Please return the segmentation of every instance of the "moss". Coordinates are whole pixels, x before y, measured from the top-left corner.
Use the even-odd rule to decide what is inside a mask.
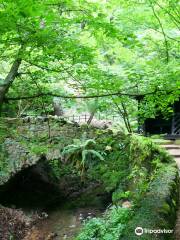
[[[123,223],[127,226],[121,229],[121,234],[123,240],[132,239],[137,239],[134,233],[134,229],[138,226],[151,229],[164,228],[172,229],[174,222],[178,196],[178,176],[175,164],[170,156],[149,139],[135,135],[125,135],[121,133],[114,134],[111,130],[102,130],[87,126],[77,127],[79,126],[58,120],[50,120],[51,130],[51,139],[48,139],[47,122],[29,124],[29,123],[12,122],[4,125],[3,126],[13,130],[11,135],[7,132],[3,134],[2,144],[4,144],[4,139],[7,137],[18,143],[19,146],[28,151],[29,156],[34,156],[56,150],[61,151],[67,145],[72,144],[73,138],[81,138],[83,134],[86,134],[87,139],[94,138],[97,144],[93,149],[99,151],[104,157],[104,161],[89,164],[86,170],[86,178],[89,180],[95,180],[103,185],[103,191],[114,192],[113,196],[115,201],[127,198],[134,202],[136,207],[134,215],[129,222]],[[49,162],[50,170],[55,180],[67,174],[78,174],[74,169],[70,162],[63,164],[57,156]],[[12,162],[8,152],[7,156],[0,156],[3,160],[2,173],[7,173],[9,177],[15,169],[11,166]],[[140,239],[164,239],[164,236],[146,234]],[[16,162],[17,166],[17,171],[21,171],[22,162],[25,162],[24,154],[21,163],[17,162],[22,158],[18,157]],[[38,158],[31,162],[31,158],[26,158],[29,164],[35,163]],[[0,179],[5,179],[1,174]],[[171,238],[168,234],[166,237]],[[113,227],[116,229],[116,225]]]
[[[172,165],[166,165],[160,169],[156,175],[156,177],[152,183],[151,182],[149,193],[148,191],[145,197],[141,202],[140,208],[136,210],[134,217],[128,224],[128,228],[126,229],[122,238],[124,240],[130,239],[134,240],[140,237],[136,236],[134,231],[137,226],[140,226],[144,228],[153,229],[173,229],[175,220],[175,206],[177,205],[178,195],[178,189],[172,188],[172,185],[177,186],[176,184],[178,181],[178,173],[176,168]],[[144,240],[157,239],[172,239],[172,234],[167,234],[159,235],[144,234],[140,238]],[[176,198],[170,198],[173,194]],[[167,199],[169,199],[170,203],[167,202]]]
[[[113,194],[113,199],[115,203],[121,204],[123,198],[128,199],[136,203],[134,209],[134,213],[131,219],[119,233],[119,240],[136,239],[149,240],[160,239],[171,239],[173,238],[172,234],[144,234],[140,237],[135,235],[135,228],[139,226],[149,229],[173,229],[174,225],[178,198],[178,190],[179,182],[178,171],[175,163],[169,155],[154,144],[148,139],[136,136],[132,136],[123,140],[124,147],[121,149],[126,151],[125,155],[128,160],[128,164],[126,164],[126,168],[128,176],[125,180],[124,184],[120,182]],[[128,178],[131,190],[129,193],[127,182]],[[98,239],[104,239],[102,234]],[[113,178],[109,177],[109,181],[111,182]],[[82,232],[81,236],[86,232]],[[130,159],[127,158],[130,154]],[[113,145],[111,142],[111,148]]]
[[[170,214],[171,210],[170,205],[169,207],[168,203],[165,202],[162,206],[162,207],[159,212],[163,213],[167,215]]]

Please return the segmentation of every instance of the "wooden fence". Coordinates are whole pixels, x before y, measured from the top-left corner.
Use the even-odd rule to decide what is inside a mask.
[[[62,116],[62,118],[67,119],[67,120],[79,123],[81,122],[84,123],[82,122],[86,123],[88,121],[89,117],[89,115],[88,114],[78,115],[78,116],[74,114],[75,115],[67,116]],[[118,115],[110,115],[112,116],[106,115],[98,115],[94,116],[94,117],[92,121],[103,120],[101,121],[106,121],[117,122],[121,120],[120,116]]]

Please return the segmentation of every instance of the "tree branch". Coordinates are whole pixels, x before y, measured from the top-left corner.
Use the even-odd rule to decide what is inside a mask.
[[[163,90],[157,90],[150,92],[146,93],[138,94],[125,93],[124,90],[120,92],[111,93],[96,95],[82,95],[78,96],[74,95],[65,95],[50,93],[52,92],[42,93],[43,92],[30,96],[12,97],[5,98],[6,101],[22,100],[38,98],[43,97],[57,97],[67,99],[85,99],[98,98],[102,98],[116,96],[126,96],[137,99],[141,98],[142,100],[145,96],[150,95],[152,95],[157,93],[161,93],[164,95],[174,93],[172,92],[177,91],[177,89],[169,91]]]
[[[162,33],[164,37],[164,43],[166,51],[166,58],[167,64],[169,61],[169,50],[168,43],[164,29],[159,17],[158,16],[156,13],[156,12],[153,5],[152,4],[150,0],[150,2],[153,13],[159,24],[162,31]]]
[[[172,13],[171,15],[171,12],[167,10],[163,7],[157,2],[156,4],[164,11],[169,15],[174,23],[179,30],[180,28],[179,27],[180,21],[177,19],[176,18]]]
[[[147,27],[147,28],[152,30],[161,34],[163,34],[162,31],[160,31],[156,29],[151,26],[147,25],[148,24],[143,23],[143,26]],[[166,34],[166,38],[170,39],[177,42],[180,42],[179,40],[172,37],[171,37],[165,33]],[[129,20],[134,22],[138,24],[139,24],[138,21],[137,21],[134,19],[127,17]]]

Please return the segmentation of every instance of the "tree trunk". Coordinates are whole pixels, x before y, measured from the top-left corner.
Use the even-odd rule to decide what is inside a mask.
[[[92,111],[94,112],[91,112],[90,116],[87,122],[88,125],[90,125],[94,117],[96,110]]]
[[[132,133],[131,125],[130,124],[128,114],[125,106],[121,101],[122,111],[121,109],[117,103],[112,99],[114,103],[117,108],[120,115],[122,117],[126,127],[129,133]]]
[[[128,129],[129,132],[132,133],[132,131],[130,123],[128,114],[126,108],[125,104],[123,102],[121,103],[123,110],[124,114],[124,118],[125,118],[127,123]]]
[[[3,84],[1,85],[0,86],[0,112],[1,114],[1,109],[4,102],[5,96],[7,93],[9,89],[9,88],[13,82],[16,77],[17,76],[19,67],[21,63],[21,59],[19,58],[17,58],[12,65],[10,71],[6,77]]]
[[[53,108],[54,112],[53,110],[53,115],[59,116],[63,116],[64,114],[63,108],[59,98],[53,98]]]
[[[89,109],[90,115],[88,121],[87,119],[87,124],[90,125],[94,117],[96,112],[97,112],[98,106],[98,100],[97,97],[93,103],[90,103],[87,105]]]

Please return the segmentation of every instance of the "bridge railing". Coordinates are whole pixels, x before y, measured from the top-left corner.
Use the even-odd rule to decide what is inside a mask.
[[[86,123],[88,120],[90,116],[88,114],[78,115],[72,114],[74,115],[66,116],[62,116],[62,118],[67,119],[67,120],[76,122],[81,123],[81,122],[84,123],[82,122]],[[98,115],[94,117],[92,121],[95,120],[104,120],[108,121],[117,122],[121,120],[120,116],[118,115]]]

